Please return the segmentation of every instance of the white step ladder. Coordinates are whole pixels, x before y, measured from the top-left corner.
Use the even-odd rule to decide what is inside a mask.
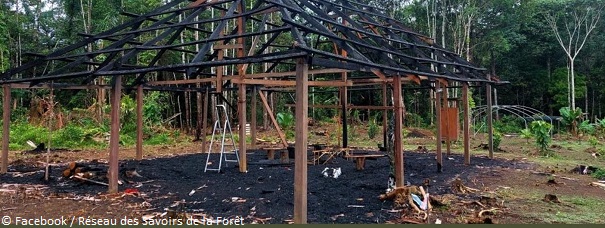
[[[222,105],[216,105],[215,110],[217,119],[214,124],[212,136],[209,146],[204,172],[209,171],[207,170],[221,172],[222,162],[235,162],[239,163],[239,157],[238,152],[228,116],[226,107],[223,103]],[[215,143],[215,136],[217,136],[217,131],[221,141],[220,148],[220,154],[218,164],[218,168],[209,168],[210,161],[210,157],[212,153],[213,144]],[[236,160],[231,160],[227,159],[227,154],[235,154]],[[231,139],[231,144],[226,144],[227,134],[229,134]],[[232,147],[234,150],[226,151],[226,146]],[[225,115],[221,116],[221,112]],[[222,120],[222,126],[220,125]]]

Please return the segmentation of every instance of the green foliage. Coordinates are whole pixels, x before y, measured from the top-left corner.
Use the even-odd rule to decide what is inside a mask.
[[[598,118],[595,124],[596,125],[596,129],[601,135],[605,135],[605,117],[604,119],[600,119],[600,121]]]
[[[598,137],[592,136],[591,135],[588,141],[590,145],[594,148],[596,148],[597,145],[599,145],[599,142],[597,138]]]
[[[552,125],[551,124],[541,120],[539,121],[535,121],[531,123],[530,127],[531,133],[535,136],[536,140],[536,143],[543,155],[546,155],[547,150],[549,145],[551,141],[550,131],[552,127]]]
[[[520,137],[527,140],[527,144],[529,142],[529,138],[530,140],[533,136],[533,135],[530,129],[529,128],[525,128],[520,131]]]
[[[593,177],[599,179],[605,179],[605,169],[600,168],[595,171],[595,172],[590,175]]]
[[[581,133],[591,135],[589,134],[594,134],[595,130],[595,125],[592,124],[588,121],[590,120],[584,120],[579,124],[578,129]]]
[[[377,124],[375,119],[374,119],[370,121],[368,125],[368,135],[369,139],[374,139],[376,136],[378,132],[379,128]]]
[[[522,130],[522,120],[519,118],[515,116],[511,115],[502,115],[499,121],[494,121],[494,128],[503,133],[513,133],[518,132]]]
[[[561,122],[566,126],[570,127],[571,132],[575,135],[577,132],[577,122],[580,117],[581,117],[582,113],[582,109],[578,107],[577,106],[575,110],[571,110],[571,108],[567,107],[562,107],[559,111],[562,117],[562,118]]]
[[[293,129],[292,130],[294,123],[294,116],[289,112],[281,112],[276,115],[277,123],[285,130],[286,136],[286,137],[290,139],[294,138],[295,135]]]
[[[500,145],[502,140],[503,134],[497,131],[494,131],[493,134],[493,146],[495,149],[499,148]]]

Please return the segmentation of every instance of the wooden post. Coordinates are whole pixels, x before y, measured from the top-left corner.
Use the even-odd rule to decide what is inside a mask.
[[[388,107],[387,90],[387,84],[385,81],[382,85],[383,99],[383,107],[385,107],[385,108],[383,111],[383,119],[382,123],[383,129],[383,144],[384,148],[388,148],[388,137],[387,133],[388,127],[388,109],[386,109],[387,105]]]
[[[109,180],[108,193],[118,193],[118,178],[119,166],[118,162],[119,146],[120,119],[121,94],[122,86],[122,76],[120,75],[115,77],[115,83],[112,88],[111,111],[111,126],[110,133],[109,164],[109,168],[108,172]]]
[[[307,224],[307,150],[308,128],[308,65],[305,58],[300,58],[297,60],[296,91],[296,109],[295,107],[296,124],[295,128],[296,132],[295,157],[294,210],[294,224]]]
[[[403,151],[402,132],[403,120],[402,93],[401,76],[397,75],[393,77],[393,83],[394,111],[395,120],[394,133],[394,148],[395,170],[395,181],[396,187],[404,187],[404,168]]]
[[[239,170],[243,173],[247,172],[246,143],[246,125],[247,121],[246,98],[246,85],[242,83],[238,86],[239,90],[238,100],[239,104],[238,110],[240,127],[239,132],[239,153],[240,165]],[[243,36],[237,38],[236,44],[242,45],[237,49],[237,57],[242,59],[245,55],[244,50],[245,41]],[[240,35],[244,34],[245,24],[243,15],[237,18],[237,34]],[[242,81],[245,79],[246,72],[242,66],[238,65],[237,67],[239,76]],[[237,7],[238,14],[243,14],[245,8],[244,1],[240,1]]]
[[[257,139],[256,141],[257,135],[257,87],[253,86],[252,90],[251,99],[251,149],[256,149]]]
[[[208,117],[209,106],[208,106],[210,98],[210,95],[208,90],[206,90],[203,103],[202,123],[201,131],[200,136],[201,134],[201,145],[202,149],[201,152],[203,153],[205,152],[206,144],[206,137]]]
[[[443,106],[445,111],[445,117],[444,115],[445,123],[445,128],[446,135],[445,133],[446,151],[446,155],[449,157],[451,153],[451,146],[450,129],[451,125],[450,127],[449,109],[450,107],[448,99],[448,90],[447,85],[444,85],[443,92]]]
[[[9,146],[10,126],[11,108],[10,110],[11,98],[11,91],[9,85],[5,84],[3,87],[4,96],[3,99],[3,123],[2,146],[2,163],[0,169],[0,174],[5,174],[8,170],[8,164]]]
[[[491,84],[487,83],[486,86],[486,90],[487,110],[487,117],[486,115],[487,120],[488,140],[489,158],[493,160],[493,150],[494,152],[493,143],[493,129],[492,100],[492,94]]]
[[[138,85],[136,97],[137,105],[136,109],[137,109],[137,132],[136,153],[136,160],[142,160],[143,156],[143,100],[144,94],[142,85]]]
[[[436,117],[436,124],[437,130],[436,135],[437,141],[436,139],[437,146],[436,144],[437,162],[437,172],[442,172],[442,144],[441,123],[441,100],[439,95],[441,89],[440,83],[437,79],[435,82],[436,97],[435,95],[435,105],[436,111],[435,109]]]
[[[348,95],[348,87],[344,86],[342,87],[341,88],[341,99],[340,97],[342,108],[341,106],[342,111],[341,115],[342,127],[342,147],[347,149],[348,145],[348,128],[347,117]],[[342,72],[341,75],[342,81],[345,82],[347,81],[347,72]],[[342,50],[342,56],[347,57],[348,53],[344,50]],[[346,21],[342,20],[344,21],[342,22],[346,24]]]
[[[469,123],[470,125],[469,114],[470,108],[469,104],[468,93],[469,86],[467,82],[463,82],[462,94],[463,104],[463,126],[464,160],[464,164],[466,165],[470,165],[470,132],[470,128]]]

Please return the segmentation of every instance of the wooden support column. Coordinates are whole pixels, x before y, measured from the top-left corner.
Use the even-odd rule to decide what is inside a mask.
[[[296,80],[296,106],[295,110],[296,124],[295,129],[296,133],[295,154],[294,201],[294,224],[307,224],[307,150],[308,128],[308,65],[305,58],[298,58],[296,67],[297,71]]]
[[[202,123],[201,132],[200,134],[201,138],[201,145],[202,149],[201,152],[204,153],[206,148],[206,137],[208,117],[209,106],[210,95],[208,90],[206,90],[203,103]]]
[[[109,182],[108,193],[118,193],[118,183],[119,161],[118,159],[119,149],[120,117],[121,96],[122,84],[122,76],[120,75],[115,77],[115,83],[112,88],[111,107],[111,127],[110,131],[109,164],[108,176]]]
[[[11,108],[10,110],[11,100],[11,90],[9,85],[5,84],[3,87],[3,123],[2,146],[2,158],[0,170],[0,174],[5,174],[8,170],[8,164],[9,146],[10,126]]]
[[[136,160],[142,160],[143,154],[143,100],[144,94],[142,85],[137,86],[137,93],[136,97],[137,105],[136,109],[137,109],[137,133],[136,152]]]
[[[342,88],[341,86],[341,106],[342,114],[341,112],[342,130],[342,147],[347,149],[348,145],[348,128],[347,117],[348,95],[348,88],[347,86],[343,86]],[[345,82],[347,81],[347,72],[342,72],[341,75],[342,81]],[[347,57],[348,53],[344,50],[342,50],[342,56]],[[347,22],[343,20],[343,24],[344,23]]]
[[[464,164],[466,165],[470,165],[470,128],[469,123],[470,125],[469,114],[470,108],[469,104],[468,93],[469,86],[467,82],[463,82],[462,92],[463,108],[463,133],[464,155]]]
[[[403,116],[403,104],[402,93],[401,76],[397,74],[394,78],[393,82],[394,112],[395,119],[394,134],[394,148],[395,170],[395,181],[396,187],[404,187],[404,171],[403,148],[402,136]]]
[[[251,99],[251,149],[256,149],[257,139],[256,141],[257,135],[257,89],[258,91],[257,86],[253,86],[252,90]]]
[[[245,84],[238,85],[239,89],[238,100],[238,106],[239,122],[240,126],[239,131],[239,154],[240,164],[239,168],[240,172],[247,172],[246,146],[246,122],[247,124],[246,117],[246,88]]]
[[[493,129],[492,100],[492,94],[491,84],[487,83],[486,86],[486,90],[487,110],[487,124],[488,136],[488,140],[489,158],[493,160],[493,150],[494,152],[493,143]]]
[[[444,116],[445,126],[445,130],[446,134],[445,135],[446,151],[446,155],[449,157],[451,153],[451,148],[450,127],[450,120],[449,109],[450,107],[448,99],[448,90],[447,85],[444,85],[443,92],[443,106],[446,112],[446,115]]]
[[[387,133],[388,127],[388,109],[385,108],[383,111],[383,119],[382,123],[383,129],[383,144],[384,148],[388,148],[388,137]],[[387,84],[385,81],[382,85],[383,99],[383,107],[387,107],[388,106],[387,91]]]
[[[442,172],[442,144],[441,123],[441,100],[439,95],[442,91],[439,81],[435,81],[435,88],[436,92],[435,101],[435,105],[436,111],[435,109],[436,117],[436,128],[437,126],[436,135],[436,140],[437,146],[436,144],[437,164],[437,172]]]
[[[247,85],[243,84],[238,85],[239,90],[238,99],[238,108],[240,128],[239,131],[239,155],[240,163],[239,170],[243,173],[247,172],[246,135],[247,112],[246,107],[246,86]],[[241,46],[237,50],[237,54],[236,54],[238,58],[243,58],[245,54],[244,51],[245,41],[243,36],[238,38],[237,39],[237,44]],[[237,34],[241,36],[244,32],[244,25],[245,27],[244,17],[237,17]],[[237,66],[239,78],[243,81],[246,73],[242,64]],[[237,7],[238,14],[243,14],[245,7],[243,1],[240,1]]]

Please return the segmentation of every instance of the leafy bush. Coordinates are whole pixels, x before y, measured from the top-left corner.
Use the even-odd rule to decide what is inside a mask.
[[[601,179],[605,179],[605,169],[602,169],[601,168],[597,169],[594,173],[593,172],[591,176],[595,177],[593,178]]]
[[[279,125],[285,130],[286,136],[286,137],[290,139],[294,138],[294,132],[292,128],[294,124],[294,116],[289,112],[281,112],[277,114],[277,118],[276,118]]]
[[[529,138],[530,140],[533,136],[533,135],[530,129],[528,128],[524,128],[526,129],[521,130],[520,135],[520,137],[527,140],[527,143],[529,143]]]
[[[582,112],[581,108],[577,108],[574,110],[572,110],[568,107],[564,107],[559,110],[559,111],[562,117],[562,123],[570,128],[570,130],[574,136],[577,135],[577,122],[580,117],[581,117],[582,113]]]
[[[368,129],[368,135],[369,139],[374,139],[378,132],[378,125],[377,125],[375,120],[373,120],[369,122]]]
[[[595,126],[588,121],[590,120],[585,120],[579,124],[578,129],[581,133],[589,135],[592,134],[594,134],[595,130]]]
[[[596,126],[596,130],[597,130],[602,134],[600,135],[605,135],[605,118],[603,119],[597,120],[595,124]]]
[[[593,148],[596,148],[597,145],[599,145],[599,143],[598,139],[594,136],[590,136],[589,140],[588,140],[590,144]]]
[[[513,133],[518,132],[522,130],[522,120],[519,118],[515,116],[509,115],[505,115],[497,121],[494,121],[494,128],[503,133]]]
[[[493,146],[495,149],[499,148],[500,144],[502,140],[503,134],[497,131],[494,131],[493,134]]]
[[[549,145],[551,141],[550,132],[552,126],[551,124],[541,120],[539,121],[535,121],[531,123],[530,127],[531,133],[535,136],[536,140],[536,143],[543,155],[546,155],[547,150]]]

